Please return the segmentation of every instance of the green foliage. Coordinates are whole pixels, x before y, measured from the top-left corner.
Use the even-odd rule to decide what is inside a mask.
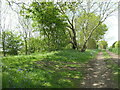
[[[115,61],[105,50],[102,50],[105,60],[107,64],[107,67],[111,69],[113,74],[113,80],[115,80],[118,84],[118,88],[120,88],[120,77],[119,79],[120,75],[120,68],[119,63],[115,63],[116,59]],[[111,51],[113,48],[110,49],[110,50]],[[114,47],[114,49],[115,49],[115,48]],[[111,58],[112,58],[112,59],[111,60]]]
[[[84,28],[86,35],[87,34],[88,35],[89,34],[88,31],[89,33],[91,29],[92,30],[93,27],[98,24],[98,23],[100,19],[101,18],[93,13],[89,13],[83,12],[80,14],[82,15],[77,17],[77,23],[78,21],[77,25],[77,29],[82,29],[82,31],[82,33]],[[85,26],[85,24],[86,24],[86,25]],[[87,28],[86,29],[86,27],[87,27]],[[83,27],[83,28],[82,28],[82,27]]]
[[[109,48],[109,52],[110,50],[112,52],[120,55],[120,48]]]
[[[117,64],[113,64],[111,67],[113,71],[114,79],[115,80],[116,80],[118,84],[118,88],[120,89],[120,77],[119,79],[120,75],[120,66]]]
[[[120,48],[120,41],[117,41],[115,44],[115,48]]]
[[[36,54],[30,55],[24,56],[26,55],[16,56],[2,57],[2,64],[3,70],[2,68],[3,74],[3,88],[69,88],[74,88],[78,87],[77,83],[83,78],[83,73],[81,70],[82,64],[86,63],[87,62],[91,59],[94,58],[97,53],[97,51],[95,50],[89,50],[83,53],[80,52],[75,50],[65,50],[61,51],[56,51],[48,53]]]
[[[100,19],[101,18],[93,13],[89,13],[83,12],[81,16],[77,17],[77,22],[76,27],[78,31],[77,34],[78,32],[78,36],[76,37],[79,37],[78,41],[80,44],[82,46],[92,31],[93,28],[99,23]],[[103,36],[108,29],[106,25],[102,23],[94,30],[94,31],[92,35],[88,41],[87,43],[87,47],[93,49],[91,48],[96,48],[97,41],[98,41],[103,38]]]
[[[4,40],[3,40],[5,51],[4,52],[10,55],[17,55],[18,53],[19,50],[20,52],[21,47],[23,44],[21,38],[20,40],[20,36],[18,36],[15,34],[14,34],[10,31],[6,31],[2,32],[2,37],[4,37]]]
[[[87,43],[87,48],[90,49],[97,49],[97,44],[95,43],[97,43],[94,39],[90,39]]]
[[[120,41],[115,41],[111,47],[110,46],[109,51],[111,51],[112,52],[120,55]]]
[[[37,29],[36,30],[40,32],[40,36],[42,36],[42,38],[45,42],[45,46],[48,47],[48,50],[55,50],[60,49],[64,47],[68,44],[68,36],[66,31],[67,27],[66,28],[67,24],[65,18],[66,17],[61,16],[58,9],[53,3],[54,2],[32,2],[32,4],[30,4],[30,8],[24,9],[21,11],[21,14],[23,14],[27,17],[32,19],[33,23],[32,26]]]
[[[102,49],[106,49],[108,45],[107,41],[101,40],[103,41],[99,41],[98,44],[99,48]]]
[[[38,52],[42,51],[43,47],[42,48],[43,44],[42,46],[42,40],[39,40],[41,39],[37,37],[35,38],[31,37],[33,38],[30,38],[28,42],[29,42],[29,52],[32,53]]]
[[[117,41],[116,41],[112,44],[111,48],[115,48],[115,45]]]
[[[98,40],[97,41],[101,39],[103,39],[104,35],[108,30],[108,26],[107,28],[106,24],[102,24],[104,23],[100,24],[101,25],[97,27],[92,36],[93,39],[94,37],[94,40]]]
[[[120,41],[115,41],[112,46],[111,48],[120,48]]]

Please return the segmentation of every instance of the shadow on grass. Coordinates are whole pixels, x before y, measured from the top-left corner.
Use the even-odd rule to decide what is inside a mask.
[[[8,64],[7,66],[3,66],[3,88],[79,88],[80,86],[80,81],[82,80],[83,76],[83,70],[82,65],[89,61],[89,60],[93,58],[94,54],[96,54],[96,52],[87,51],[84,53],[78,52],[80,51],[70,50],[65,50],[63,51],[57,51],[57,52],[53,54],[49,54],[43,57],[39,60],[39,59],[31,61],[26,59],[27,58],[19,58],[19,60],[18,61],[22,63],[15,62],[14,58],[12,58],[12,65],[11,62],[8,57],[6,61]],[[36,57],[32,57],[29,59],[36,59]],[[10,61],[10,65],[9,63]]]
[[[108,58],[110,59],[105,59],[106,64],[108,69],[110,69],[112,72],[112,79],[116,84],[117,87],[120,88],[120,62],[119,64],[120,59],[118,58]]]

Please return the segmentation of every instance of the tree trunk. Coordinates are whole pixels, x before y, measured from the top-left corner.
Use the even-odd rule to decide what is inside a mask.
[[[25,40],[25,53],[27,56],[28,52],[27,54],[28,50],[27,47],[28,49],[27,45],[27,41],[25,37],[24,42]]]
[[[86,43],[88,42],[86,41],[83,46],[81,50],[81,52],[85,52],[87,48]]]
[[[72,26],[72,30],[73,34],[72,43],[73,41],[72,46],[73,44],[72,48],[74,49],[78,49],[77,44],[76,38],[76,34],[73,24]]]
[[[72,49],[77,49],[77,43],[75,35],[72,40],[73,40],[72,46],[73,44]]]
[[[5,47],[4,41],[2,47],[3,45],[3,56],[6,56]]]
[[[5,47],[5,32],[3,32],[2,35],[2,46],[3,52],[3,56],[6,56]]]
[[[91,37],[96,28],[101,24],[100,20],[99,22],[91,31],[91,32],[88,37],[85,41],[81,50],[81,52],[84,52],[86,49],[87,48],[86,45],[88,41]]]

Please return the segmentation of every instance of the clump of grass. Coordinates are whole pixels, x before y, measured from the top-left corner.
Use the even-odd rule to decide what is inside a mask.
[[[95,55],[99,52],[96,50],[87,50],[86,52],[82,53],[78,51],[74,50],[63,50],[59,51],[56,51],[47,53],[37,54],[27,55],[15,56],[3,57],[2,60],[2,64],[3,70],[2,68],[3,74],[3,88],[69,88],[77,87],[77,82],[79,85],[80,80],[84,77],[83,76],[81,69],[82,64],[87,62],[91,59],[95,57]]]
[[[109,48],[109,52],[110,51],[119,55],[120,55],[120,48]]]
[[[118,85],[118,88],[120,88],[120,77],[119,79],[120,75],[120,66],[114,62],[115,61],[111,59],[113,58],[104,50],[103,49],[103,54],[106,60],[105,60],[107,64],[107,67],[111,69],[112,69],[113,76],[113,80],[117,81]]]
[[[105,59],[111,58],[111,57],[106,51],[106,50],[101,51],[103,52],[103,55]]]

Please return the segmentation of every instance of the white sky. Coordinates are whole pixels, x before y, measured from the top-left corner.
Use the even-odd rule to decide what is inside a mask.
[[[114,42],[118,40],[118,14],[116,11],[111,17],[107,18],[105,22],[104,22],[107,26],[108,27],[108,31],[105,35],[105,40],[108,41],[108,46],[111,46]],[[17,17],[18,16],[14,13],[16,12],[11,11],[10,12],[8,8],[6,11],[8,14],[6,16],[6,20],[1,21],[7,23],[6,29],[9,28],[7,29],[12,29],[16,28],[17,20],[16,21]],[[2,4],[2,8],[5,8],[6,5],[4,4],[4,0],[2,1],[3,3]],[[22,0],[17,0],[20,1],[24,1]],[[28,1],[30,0],[25,0]]]
[[[104,22],[107,26],[108,27],[108,31],[105,35],[105,40],[108,41],[108,46],[111,46],[114,42],[118,40],[118,12],[115,12],[114,15],[113,15],[106,19],[106,21]]]

